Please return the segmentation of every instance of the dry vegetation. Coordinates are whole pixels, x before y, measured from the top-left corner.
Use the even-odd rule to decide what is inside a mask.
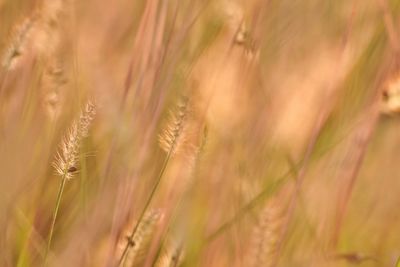
[[[133,267],[197,266],[294,267],[396,266],[400,254],[400,176],[398,161],[400,153],[400,80],[399,76],[400,28],[400,2],[395,0],[139,0],[0,0],[0,266],[78,266]]]

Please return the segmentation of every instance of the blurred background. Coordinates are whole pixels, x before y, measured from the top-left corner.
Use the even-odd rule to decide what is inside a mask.
[[[63,180],[53,166],[79,119],[88,100],[95,104],[97,112],[86,136],[79,139],[75,165],[66,171],[74,177],[66,181],[60,204],[48,257],[48,266],[283,266],[291,267],[328,266],[395,266],[400,256],[400,174],[397,162],[400,151],[400,80],[398,59],[400,50],[400,2],[396,0],[179,0],[85,0],[0,0],[0,266],[42,266],[45,257],[58,190]]]

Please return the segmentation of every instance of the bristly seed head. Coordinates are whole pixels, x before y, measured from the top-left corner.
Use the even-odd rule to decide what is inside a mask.
[[[187,117],[188,113],[188,98],[183,98],[185,99],[181,100],[176,109],[176,111],[170,112],[170,118],[165,130],[163,132],[159,137],[159,143],[161,148],[167,153],[175,154],[185,142],[183,133],[185,126],[185,121]]]
[[[128,244],[128,251],[124,259],[122,266],[143,266],[147,254],[150,248],[151,242],[156,232],[157,228],[163,217],[163,213],[159,210],[148,210],[139,223],[136,230],[135,234],[131,237],[131,232],[124,233],[119,241],[117,246],[116,257],[118,259],[121,257],[122,253]],[[127,228],[131,228],[131,223],[127,224]]]
[[[80,145],[83,138],[87,137],[89,129],[91,123],[94,118],[96,112],[94,104],[89,101],[86,105],[85,109],[82,111],[80,116],[78,120],[74,122],[70,129],[68,134],[64,138],[61,144],[61,148],[57,155],[53,165],[58,175],[66,179],[70,179],[74,176],[78,169],[79,153]]]
[[[279,203],[275,201],[268,202],[263,212],[260,214],[258,226],[254,230],[252,242],[252,249],[250,250],[250,254],[248,258],[250,262],[249,262],[248,266],[275,266],[276,262],[276,258],[279,247],[279,238],[281,237],[281,233],[282,229],[284,216],[282,208]]]
[[[15,67],[18,61],[23,54],[27,48],[28,39],[29,39],[32,31],[36,22],[35,17],[28,17],[19,25],[15,29],[11,38],[9,47],[6,50],[2,58],[2,66],[7,69],[11,69]]]

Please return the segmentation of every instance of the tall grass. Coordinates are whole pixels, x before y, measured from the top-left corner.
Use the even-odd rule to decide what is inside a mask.
[[[145,266],[236,266],[314,266],[341,267],[359,264],[371,266],[396,266],[400,253],[398,196],[400,185],[397,169],[399,148],[398,115],[400,109],[399,52],[399,2],[394,0],[337,1],[245,0],[188,1],[68,0],[0,0],[0,266]]]
[[[89,128],[96,112],[95,107],[91,102],[88,102],[80,115],[78,120],[72,124],[71,128],[60,145],[60,151],[57,155],[53,164],[54,167],[61,180],[54,210],[46,249],[45,253],[43,266],[46,266],[48,253],[51,247],[57,216],[59,211],[60,205],[66,182],[74,177],[78,171],[79,166],[78,165],[81,145],[82,139],[88,136]]]

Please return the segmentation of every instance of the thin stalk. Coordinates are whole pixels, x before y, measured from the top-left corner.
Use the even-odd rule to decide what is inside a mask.
[[[205,239],[205,243],[211,242],[227,230],[238,221],[242,219],[247,213],[259,204],[263,200],[268,197],[273,193],[284,185],[288,181],[288,177],[294,172],[297,178],[300,175],[299,172],[310,160],[311,154],[310,150],[307,155],[298,163],[289,162],[290,166],[289,171],[285,173],[270,187],[265,188],[257,195],[238,211],[233,217],[233,218],[223,224],[216,230],[212,233]],[[317,159],[323,156],[332,149],[338,144],[344,140],[338,140],[335,144],[324,149],[315,155]],[[309,146],[314,147],[317,137],[314,137]]]
[[[176,205],[174,207],[171,212],[171,216],[166,224],[167,226],[165,232],[160,239],[160,245],[155,257],[154,258],[152,263],[151,264],[152,267],[154,267],[157,262],[164,247],[166,242],[166,238],[170,231],[171,227],[175,222],[179,214],[178,213],[180,210],[182,206],[183,198],[183,194],[178,200]],[[203,130],[203,135],[200,147],[196,154],[196,158],[195,160],[193,173],[197,173],[198,166],[200,157],[201,157],[202,152],[204,152],[207,140],[208,130],[207,125],[204,125]],[[178,262],[178,260],[177,260],[172,267],[177,266]],[[196,175],[193,175],[192,179],[195,179]],[[187,195],[187,192],[182,193]]]
[[[151,265],[153,267],[154,267],[158,260],[162,251],[162,250],[164,247],[167,239],[166,239],[171,229],[171,227],[177,218],[178,216],[178,212],[180,209],[182,205],[182,197],[178,202],[176,206],[172,209],[171,216],[168,222],[166,222],[167,226],[165,231],[160,239],[160,245]]]
[[[53,235],[55,226],[55,224],[59,209],[63,192],[65,187],[66,181],[65,174],[62,178],[62,180],[59,189],[56,202],[56,205],[53,212],[53,217],[51,226],[50,231],[49,237],[46,249],[44,258],[43,267],[45,267],[47,263],[48,254],[50,249]]]
[[[150,194],[142,211],[129,237],[128,236],[129,240],[132,240],[138,228],[138,227],[146,212],[151,203],[151,202],[160,183],[164,173],[167,166],[173,150],[171,149],[170,149],[163,163],[163,165],[158,176],[155,184]],[[121,265],[125,257],[131,243],[127,241],[127,243],[120,258],[118,262],[118,266],[122,266]]]
[[[249,202],[236,213],[233,218],[226,222],[206,238],[205,243],[211,242],[232,226],[238,221],[242,219],[246,214],[260,203],[264,198],[268,197],[277,190],[281,187],[288,181],[288,177],[291,173],[291,170],[283,175],[275,184],[270,187],[268,187],[263,190]]]

